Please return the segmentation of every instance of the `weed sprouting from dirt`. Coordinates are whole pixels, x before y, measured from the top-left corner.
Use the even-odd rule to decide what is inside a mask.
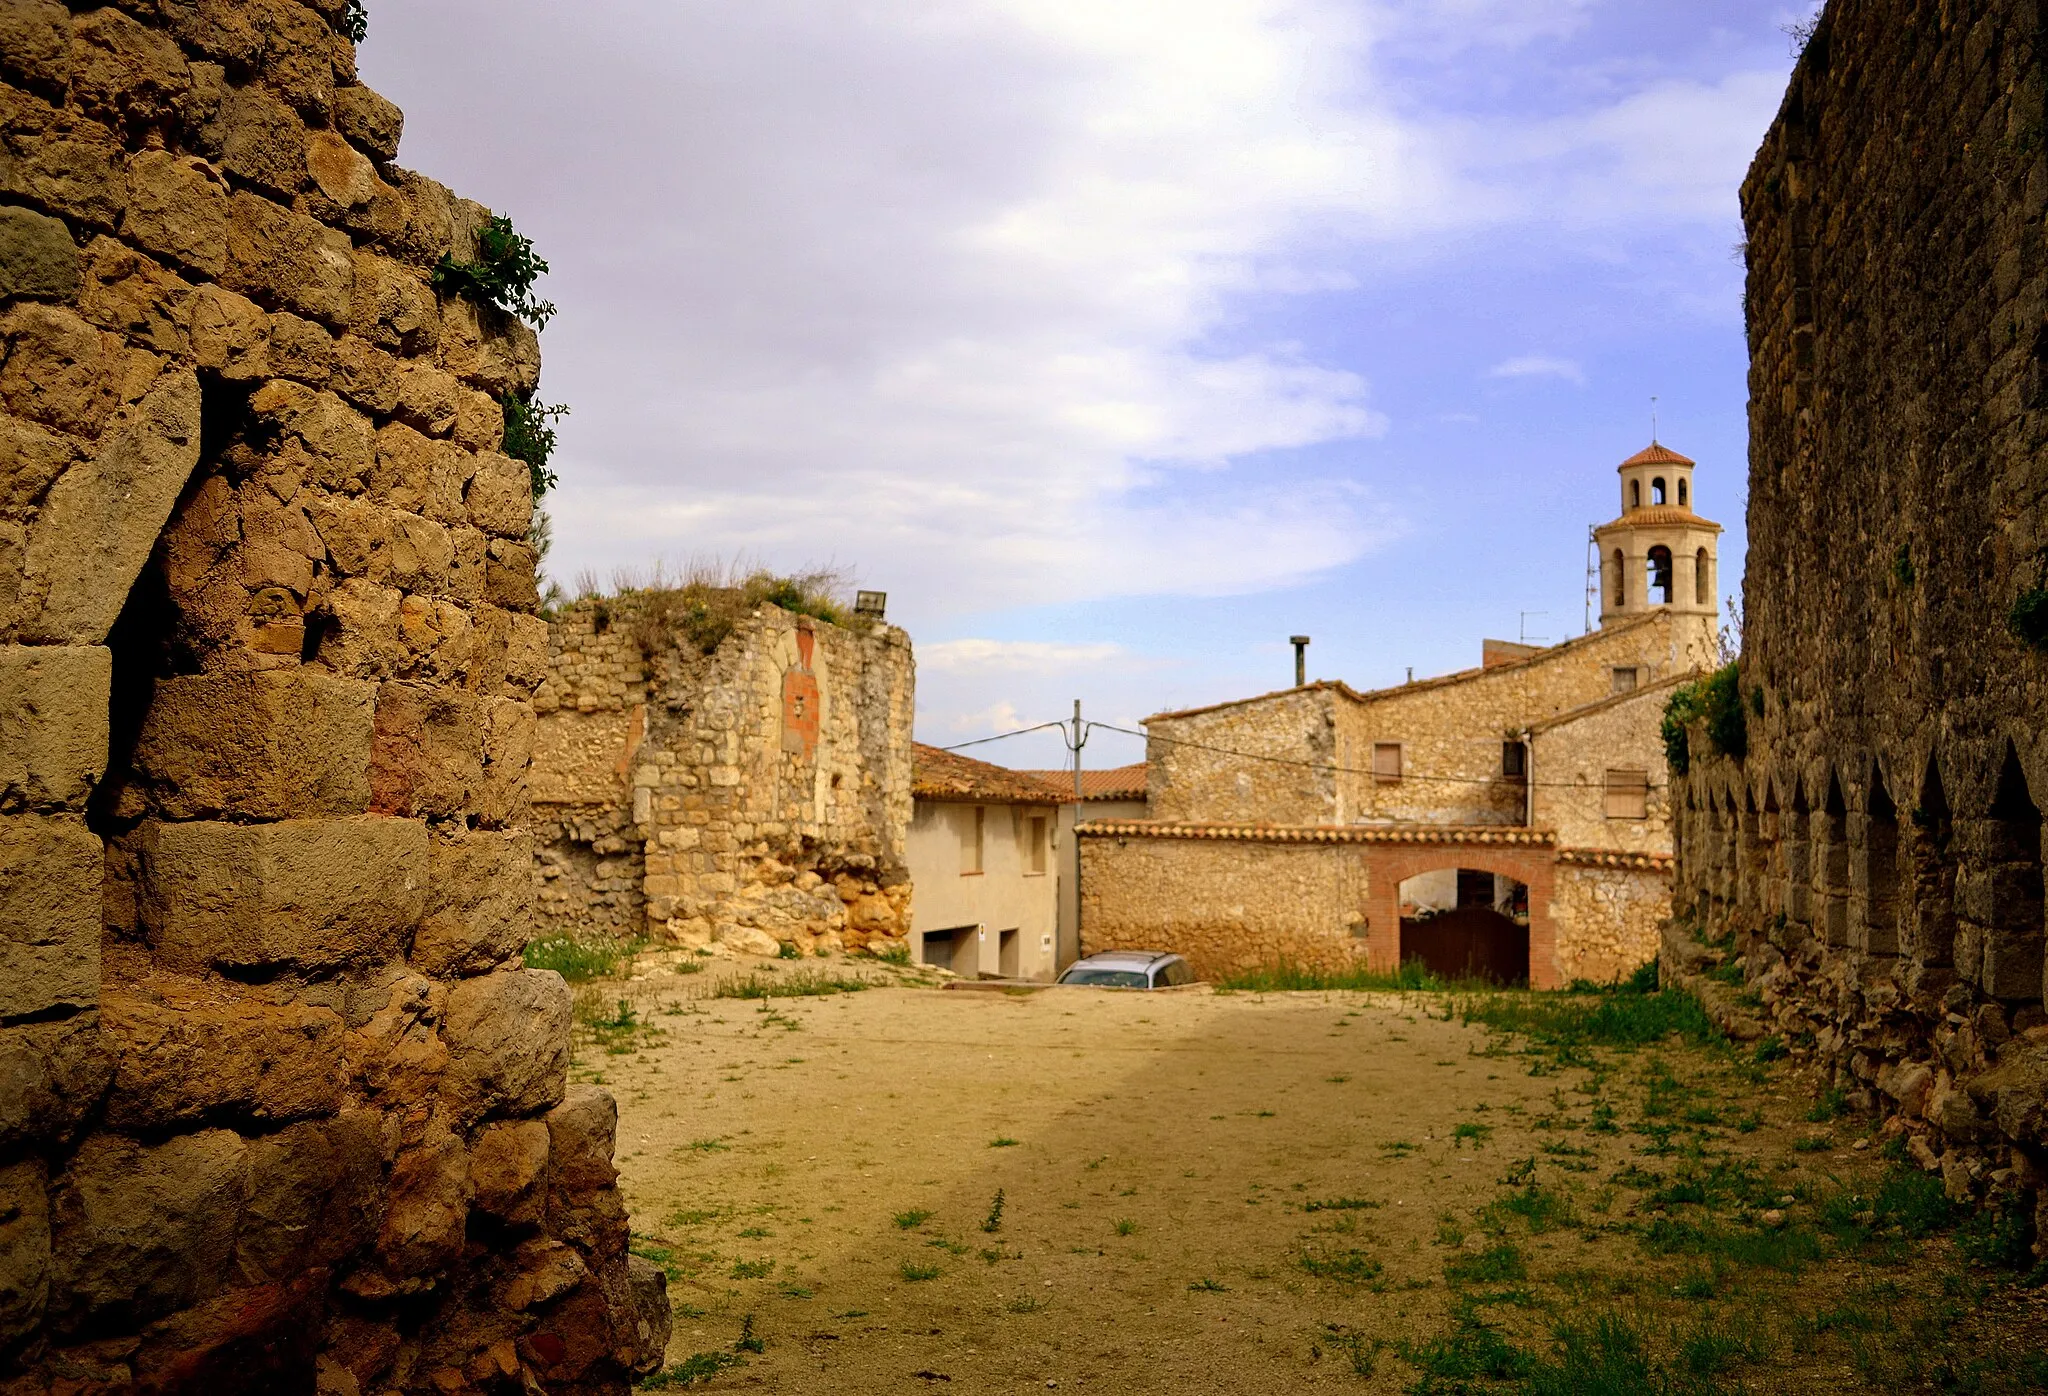
[[[994,1195],[989,1211],[980,1225],[980,1229],[987,1234],[995,1234],[1001,1229],[1006,1201],[1004,1189],[999,1188]]]
[[[1136,1221],[1130,1218],[1119,1218],[1114,1220],[1112,1228],[1118,1237],[1128,1237],[1134,1235],[1138,1229]]]
[[[643,942],[623,942],[600,939],[581,939],[566,934],[536,938],[525,947],[522,961],[527,969],[553,970],[573,984],[616,975],[622,963],[628,963]]]
[[[1341,1212],[1379,1209],[1382,1205],[1379,1201],[1350,1197],[1338,1197],[1329,1199],[1313,1200],[1303,1204],[1302,1210],[1306,1213],[1333,1211]]]
[[[1494,995],[1461,1003],[1463,1021],[1518,1034],[1546,1047],[1642,1046],[1660,1042],[1675,1033],[1697,1046],[1721,1039],[1696,996],[1682,990],[1671,989],[1652,994],[1617,992],[1594,995]]]
[[[1228,1287],[1210,1277],[1206,1276],[1199,1280],[1191,1283],[1187,1286],[1188,1292],[1205,1293],[1226,1293],[1230,1292]]]
[[[1391,974],[1360,969],[1329,971],[1283,961],[1273,965],[1226,976],[1214,982],[1218,990],[1249,992],[1367,991],[1444,991],[1458,986],[1432,975],[1418,962],[1408,962]],[[1480,983],[1470,987],[1487,987]]]
[[[1310,1275],[1348,1285],[1363,1285],[1379,1279],[1385,1269],[1383,1263],[1365,1251],[1357,1248],[1331,1249],[1304,1247],[1295,1257],[1296,1266]]]
[[[1018,1147],[1021,1141],[1007,1136],[998,1136],[990,1141],[988,1147],[993,1148],[1003,1148]]]
[[[914,1230],[923,1225],[934,1214],[928,1209],[912,1209],[894,1214],[892,1219],[895,1226],[902,1230]]]
[[[924,1282],[938,1279],[942,1272],[938,1265],[923,1262],[903,1261],[899,1268],[899,1273],[906,1282]]]
[[[807,969],[784,975],[756,973],[719,984],[711,996],[720,999],[761,1000],[780,998],[820,997],[859,992],[875,987],[874,981],[859,977]]]

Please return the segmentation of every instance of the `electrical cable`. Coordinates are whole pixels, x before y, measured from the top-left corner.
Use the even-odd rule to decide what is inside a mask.
[[[1029,734],[1044,730],[1064,729],[1069,725],[1064,722],[1053,722],[1002,733],[949,746],[944,746],[936,749],[950,752]]]

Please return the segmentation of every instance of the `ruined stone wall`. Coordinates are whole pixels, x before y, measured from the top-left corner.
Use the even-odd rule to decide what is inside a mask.
[[[2048,793],[2048,660],[2007,628],[2016,601],[2047,582],[2048,250],[2041,233],[2048,192],[2039,7],[2033,0],[1836,0],[1812,40],[1742,192],[1748,231],[1752,451],[1743,697],[1749,725],[1746,760],[1710,757],[1700,729],[1681,799],[1679,903],[1711,939],[1733,934],[1732,952],[1795,1052],[1817,1056],[1864,1107],[1894,1117],[1922,1166],[1940,1170],[1955,1197],[2042,1190],[2048,1161],[2048,1061],[2040,807]]]
[[[670,613],[672,596],[641,593],[569,606],[550,626],[548,675],[539,692],[534,777],[543,929],[656,938],[689,947],[721,943],[753,951],[883,948],[908,934],[911,890],[904,855],[911,814],[914,667],[908,638],[892,626],[850,630],[764,604],[705,655]]]
[[[570,999],[559,977],[520,968],[532,901],[525,776],[547,640],[536,607],[527,467],[503,456],[501,395],[535,385],[539,353],[530,331],[429,287],[441,255],[467,256],[485,211],[394,165],[401,115],[357,80],[340,0],[129,0],[118,6],[0,1],[0,1391],[623,1392],[631,1368],[658,1361],[668,1322],[658,1274],[630,1269],[611,1161],[614,1108],[604,1092],[566,1086]]]
[[[1202,842],[1170,838],[1089,836],[1081,838],[1082,955],[1116,949],[1167,950],[1184,955],[1204,980],[1283,963],[1335,972],[1362,966],[1368,948],[1363,935],[1368,888],[1363,860],[1355,848],[1246,842]]]

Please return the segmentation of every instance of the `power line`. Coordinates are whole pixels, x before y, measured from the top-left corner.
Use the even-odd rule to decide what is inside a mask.
[[[998,734],[953,745],[937,748],[949,752],[1008,739],[1044,730],[1065,729],[1068,724],[1061,722],[1052,722]]]
[[[1201,750],[1249,761],[1261,761],[1322,772],[1376,776],[1374,771],[1335,764],[1232,750],[1207,744],[1134,731],[1092,721],[1089,726],[1168,745]],[[1414,774],[1404,770],[1400,781],[1409,781],[1490,786],[1498,782],[1488,778]],[[1592,788],[1576,782],[1538,782],[1536,788],[1571,789],[1575,790]],[[1646,790],[1668,790],[1668,785],[1648,785]]]

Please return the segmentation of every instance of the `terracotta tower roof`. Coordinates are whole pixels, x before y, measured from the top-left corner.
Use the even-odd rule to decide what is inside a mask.
[[[1695,466],[1696,462],[1654,440],[1651,445],[1622,463],[1619,469],[1626,469],[1637,466],[1656,465]]]

